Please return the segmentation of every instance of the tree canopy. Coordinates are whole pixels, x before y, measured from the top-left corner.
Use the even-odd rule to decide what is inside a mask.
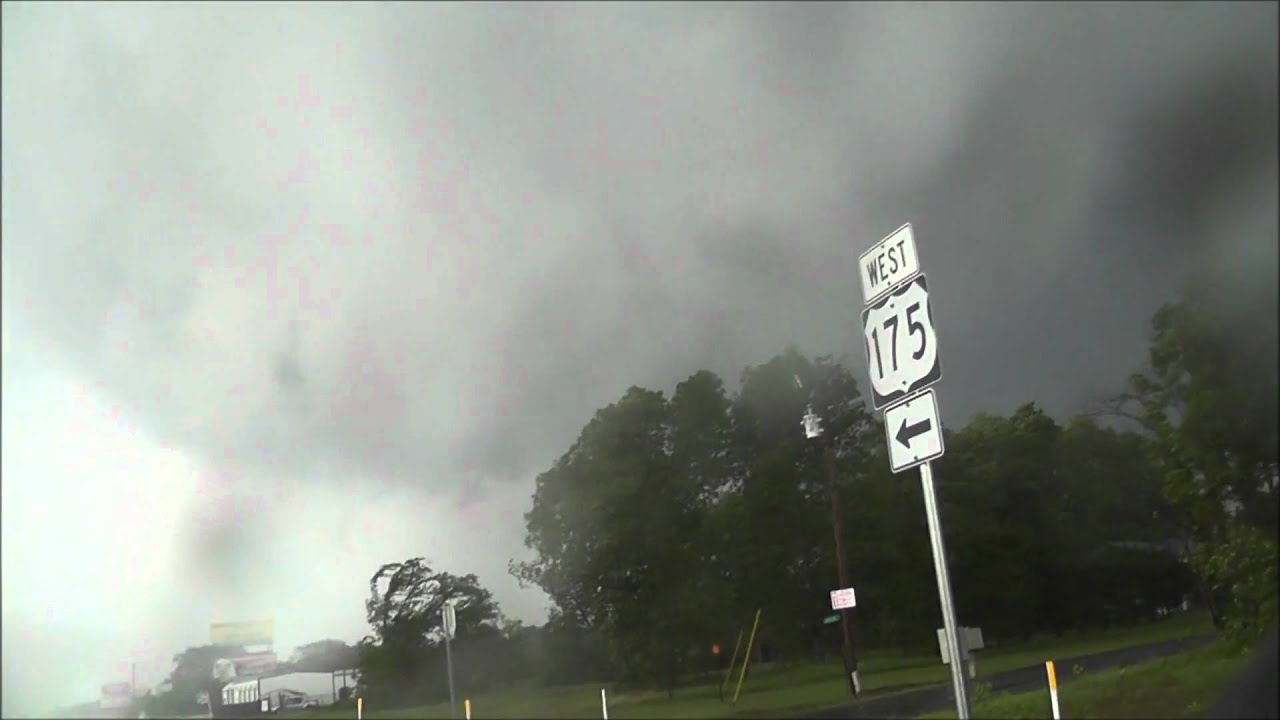
[[[793,347],[762,364],[744,369],[735,394],[713,373],[702,369],[677,385],[673,396],[636,386],[594,415],[571,447],[537,481],[525,539],[535,559],[512,567],[517,577],[543,588],[566,618],[606,641],[617,677],[673,688],[682,670],[699,667],[711,642],[727,643],[757,607],[763,610],[765,648],[788,655],[830,652],[839,638],[820,624],[837,577],[823,452],[832,452],[838,502],[842,504],[851,572],[860,597],[858,631],[862,642],[885,646],[929,646],[939,615],[919,487],[914,475],[890,475],[883,428],[864,403],[852,373],[834,357],[808,358]],[[1240,326],[1194,289],[1154,315],[1150,366],[1110,408],[1140,422],[1124,429],[1092,413],[1061,423],[1031,402],[1005,417],[982,414],[945,433],[948,454],[935,465],[955,592],[962,622],[983,627],[989,642],[1156,617],[1193,596],[1198,585],[1216,590],[1198,595],[1206,604],[1225,603],[1252,628],[1275,614],[1259,581],[1241,591],[1243,574],[1271,578],[1260,562],[1275,559],[1277,396],[1275,362],[1260,361],[1240,333]],[[825,431],[817,443],[806,439],[799,422],[809,406],[822,418]]]
[[[769,658],[813,657],[839,651],[838,628],[823,623],[837,581],[833,509],[840,508],[851,579],[858,592],[855,629],[859,646],[932,650],[940,615],[920,486],[915,473],[891,474],[884,427],[863,400],[856,377],[837,357],[810,358],[792,346],[762,364],[744,368],[734,392],[712,371],[698,370],[667,392],[634,386],[592,415],[570,447],[539,475],[525,521],[530,560],[509,565],[516,579],[543,589],[553,602],[547,624],[531,628],[505,619],[476,578],[437,571],[420,558],[384,565],[371,577],[366,610],[373,633],[359,646],[364,685],[418,698],[445,694],[439,611],[445,601],[458,601],[457,674],[471,691],[519,682],[560,683],[610,680],[673,690],[685,678],[716,666],[710,646],[730,647],[758,609],[763,619],[756,645]],[[934,465],[960,622],[982,627],[989,646],[1031,635],[1148,621],[1195,602],[1210,609],[1221,626],[1244,639],[1276,621],[1278,384],[1274,354],[1247,334],[1247,312],[1213,303],[1214,293],[1195,288],[1154,315],[1148,365],[1100,409],[1062,422],[1031,401],[1006,416],[982,414],[944,431],[947,454]],[[822,436],[807,439],[800,422],[809,407],[822,418]]]

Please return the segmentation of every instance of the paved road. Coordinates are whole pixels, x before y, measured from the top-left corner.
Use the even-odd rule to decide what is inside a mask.
[[[1205,718],[1280,718],[1280,697],[1277,693],[1277,679],[1280,675],[1280,627],[1273,626],[1269,638],[1250,662],[1245,671],[1230,684],[1219,702],[1206,713]]]
[[[878,697],[870,697],[852,704],[827,709],[810,714],[805,717],[831,720],[849,718],[912,718],[954,706],[953,692],[949,683]],[[1053,658],[1058,669],[1059,682],[1064,684],[1070,681],[1073,667],[1079,665],[1089,672],[1129,665],[1206,647],[1215,639],[1210,636],[1182,639],[1071,658]],[[1047,690],[1047,681],[1043,664],[989,675],[979,675],[977,682],[989,683],[992,693],[1028,691],[1043,688]],[[977,659],[981,670],[981,654]]]

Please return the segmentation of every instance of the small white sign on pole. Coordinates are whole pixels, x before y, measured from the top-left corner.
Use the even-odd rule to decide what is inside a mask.
[[[854,588],[837,589],[830,592],[832,610],[839,610],[856,607],[856,597]]]
[[[961,647],[961,655],[963,659],[970,659],[973,652],[984,649],[983,637],[981,628],[961,627],[958,631]],[[949,649],[945,628],[937,628],[936,633],[943,664],[950,664]]]
[[[945,628],[938,628],[936,631],[940,654],[943,664],[950,664],[950,650]]]
[[[964,634],[966,650],[971,651],[981,650],[985,647],[981,628],[964,627],[962,629]]]

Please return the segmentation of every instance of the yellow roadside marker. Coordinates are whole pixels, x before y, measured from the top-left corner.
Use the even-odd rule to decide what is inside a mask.
[[[1046,666],[1050,691],[1050,695],[1052,711],[1052,717],[1056,720],[1060,720],[1060,715],[1057,683],[1054,662],[1050,660],[1046,662]]]

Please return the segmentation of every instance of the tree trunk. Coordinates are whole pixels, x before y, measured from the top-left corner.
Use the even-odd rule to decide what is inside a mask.
[[[1205,607],[1210,613],[1213,625],[1215,629],[1220,631],[1225,628],[1225,619],[1213,590],[1209,587],[1207,582],[1203,577],[1201,573],[1196,571],[1196,582],[1197,590]]]

